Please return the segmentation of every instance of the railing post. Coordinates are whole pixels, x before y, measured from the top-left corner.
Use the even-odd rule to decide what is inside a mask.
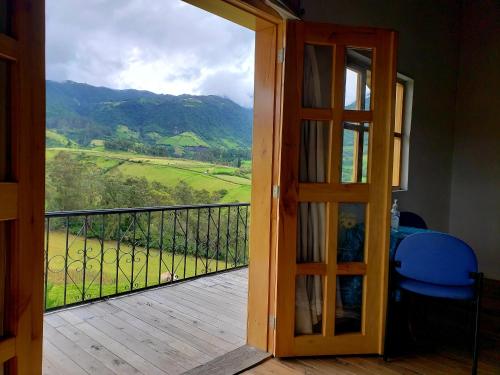
[[[246,265],[247,263],[247,257],[246,257],[248,250],[248,242],[247,238],[248,232],[248,212],[249,208],[250,207],[246,206],[245,214],[244,235],[244,245],[243,260],[243,264]]]
[[[100,261],[100,277],[99,296],[102,297],[102,290],[103,284],[102,286],[103,278],[104,253],[105,233],[105,216],[103,213],[102,218],[101,238]]]
[[[86,300],[85,299],[86,276],[87,260],[87,234],[88,216],[84,216],[84,242],[83,257],[82,266],[83,264],[82,289],[82,301]]]
[[[234,263],[234,267],[237,267],[238,259],[238,253],[239,235],[239,231],[240,211],[240,206],[237,206],[236,221],[236,227],[235,246],[235,252]]]
[[[45,258],[45,262],[44,289],[44,309],[48,308],[47,307],[47,294],[48,278],[48,274],[49,252],[49,244],[50,222],[50,218],[46,218],[46,239]]]
[[[226,238],[226,245],[225,264],[225,268],[227,271],[228,261],[228,257],[230,241],[230,224],[231,208],[229,205],[227,208],[227,219]]]
[[[197,212],[197,228],[196,241],[195,260],[195,276],[197,276],[197,265],[198,261],[199,243],[200,242],[199,235],[200,217],[200,209],[198,209]]]
[[[135,213],[134,212],[132,216],[133,220],[133,233],[131,259],[131,265],[130,286],[131,292],[134,288],[134,272],[135,258],[136,240],[136,236],[137,218],[137,214]]]
[[[188,242],[188,235],[189,215],[189,209],[186,209],[186,217],[184,233],[185,237],[184,250],[184,264],[183,279],[187,278],[186,277],[187,254]]]
[[[65,248],[64,269],[64,290],[63,305],[66,305],[67,299],[67,285],[68,267],[68,263],[69,243],[69,215],[66,219],[66,244]]]
[[[159,258],[159,262],[158,281],[158,285],[162,284],[161,283],[161,272],[163,261],[163,242],[164,222],[164,210],[161,211],[160,226],[160,235],[159,252],[160,250]]]
[[[173,236],[172,255],[171,269],[170,282],[171,283],[173,282],[175,271],[175,258],[176,244],[177,216],[177,210],[174,210],[174,219]]]
[[[219,207],[218,210],[217,232],[216,253],[216,272],[218,272],[219,255],[220,241],[220,230],[221,212],[221,207]]]
[[[120,253],[121,233],[121,215],[119,212],[118,217],[117,238],[116,258],[116,262],[115,285],[115,293],[118,293],[118,277],[120,258]]]
[[[151,218],[151,211],[149,211],[148,214],[148,226],[147,230],[146,247],[146,260],[145,273],[146,271],[145,278],[145,287],[149,286],[148,285],[149,262],[150,252],[150,238]]]
[[[205,274],[209,273],[208,272],[208,258],[209,254],[210,238],[210,229],[211,213],[211,209],[209,206],[208,211],[207,230],[207,238],[205,256]]]

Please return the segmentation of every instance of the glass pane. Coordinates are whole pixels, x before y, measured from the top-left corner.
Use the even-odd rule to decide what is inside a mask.
[[[393,170],[392,185],[395,186],[399,186],[400,184],[401,162],[401,138],[397,137],[394,137],[394,145],[393,166]]]
[[[400,133],[402,132],[403,115],[404,95],[404,86],[403,84],[398,82],[396,85],[396,91],[395,114],[395,132]]]
[[[6,34],[10,34],[11,30],[11,19],[12,19],[10,10],[12,1],[8,0],[1,0],[0,3],[0,33]]]
[[[5,306],[5,288],[7,275],[6,260],[7,249],[8,245],[7,230],[8,223],[4,221],[0,221],[0,336],[4,335]]]
[[[364,262],[365,220],[366,204],[362,203],[340,203],[339,205],[338,218],[338,228],[337,261],[338,263],[345,262]]]
[[[9,131],[8,116],[8,106],[9,80],[8,63],[4,60],[0,60],[0,181],[5,181],[8,179],[9,169],[8,163],[10,151]]]
[[[333,52],[331,46],[310,45],[306,44],[304,48],[304,66],[303,89],[303,98],[302,96],[303,107],[314,108],[331,108],[332,104],[331,98],[332,96],[332,61]]]
[[[337,276],[337,292],[335,324],[335,334],[337,335],[347,333],[361,332],[362,324],[362,310],[363,288],[363,276],[347,276]]]
[[[322,330],[323,292],[323,277],[316,275],[302,275],[296,277],[296,292],[295,315],[295,335],[320,334]]]
[[[302,122],[301,127],[300,152],[300,169],[299,178],[300,182],[324,183],[327,182],[328,161],[329,151],[329,123],[324,121],[318,121],[308,120]]]
[[[343,127],[342,160],[341,183],[367,183],[368,167],[369,135],[370,123],[360,123],[344,122]]]
[[[296,259],[298,264],[299,263],[324,262],[325,258],[326,236],[326,203],[311,203],[305,202],[299,204],[297,235],[297,242]]]
[[[372,50],[368,49],[354,48],[349,47],[346,51],[346,63],[345,92],[344,109],[351,110],[370,110],[371,106],[371,72]]]

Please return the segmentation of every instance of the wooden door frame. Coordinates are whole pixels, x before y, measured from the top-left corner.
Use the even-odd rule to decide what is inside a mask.
[[[276,282],[276,254],[277,234],[278,192],[273,190],[273,186],[279,186],[279,162],[281,135],[283,61],[278,58],[278,52],[284,48],[285,20],[271,8],[266,6],[263,1],[253,0],[183,0],[186,2],[255,31],[256,35],[255,46],[254,113],[252,156],[252,180],[250,242],[248,301],[247,344],[268,352],[274,353],[274,326]]]
[[[7,270],[5,309],[5,327],[6,337],[0,341],[0,363],[7,362],[7,372],[17,374],[30,374],[41,373],[42,367],[43,289],[43,271],[45,155],[45,26],[45,0],[10,0],[12,27],[10,35],[0,34],[0,56],[10,62],[9,115],[9,126],[11,130],[11,179],[6,183],[0,183],[0,191],[4,199],[0,208],[0,220],[4,220],[8,223]]]

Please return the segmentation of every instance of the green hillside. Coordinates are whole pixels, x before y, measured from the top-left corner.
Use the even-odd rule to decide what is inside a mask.
[[[186,183],[194,189],[215,192],[226,189],[227,194],[221,199],[220,203],[237,202],[250,202],[251,178],[241,176],[238,168],[184,159],[152,157],[123,152],[114,152],[97,150],[62,148],[53,148],[46,151],[47,165],[49,169],[54,156],[62,151],[69,152],[82,163],[90,163],[95,165],[106,173],[119,173],[125,176],[144,178],[151,182],[158,182],[167,186],[175,186],[181,181]]]
[[[156,143],[160,145],[166,145],[184,147],[209,147],[209,144],[203,140],[198,136],[192,132],[184,132],[172,137],[163,137],[159,139]]]
[[[170,95],[161,95],[145,91],[131,90],[117,90],[68,81],[64,82],[46,81],[46,117],[48,129],[66,137],[84,147],[89,146],[93,140],[124,140],[147,145],[168,145],[182,147],[194,147],[198,146],[227,149],[238,148],[251,148],[253,113],[251,109],[244,108],[226,98],[216,96]]]

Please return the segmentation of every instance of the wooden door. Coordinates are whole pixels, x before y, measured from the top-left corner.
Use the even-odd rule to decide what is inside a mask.
[[[279,188],[274,347],[275,356],[283,356],[382,353],[386,298],[389,239],[392,160],[392,129],[395,81],[396,33],[388,30],[349,27],[296,21],[287,22],[284,77],[283,109]]]
[[[43,245],[45,110],[44,49],[44,0],[2,0],[0,4],[0,373],[19,374],[33,374],[42,372],[43,270]]]

